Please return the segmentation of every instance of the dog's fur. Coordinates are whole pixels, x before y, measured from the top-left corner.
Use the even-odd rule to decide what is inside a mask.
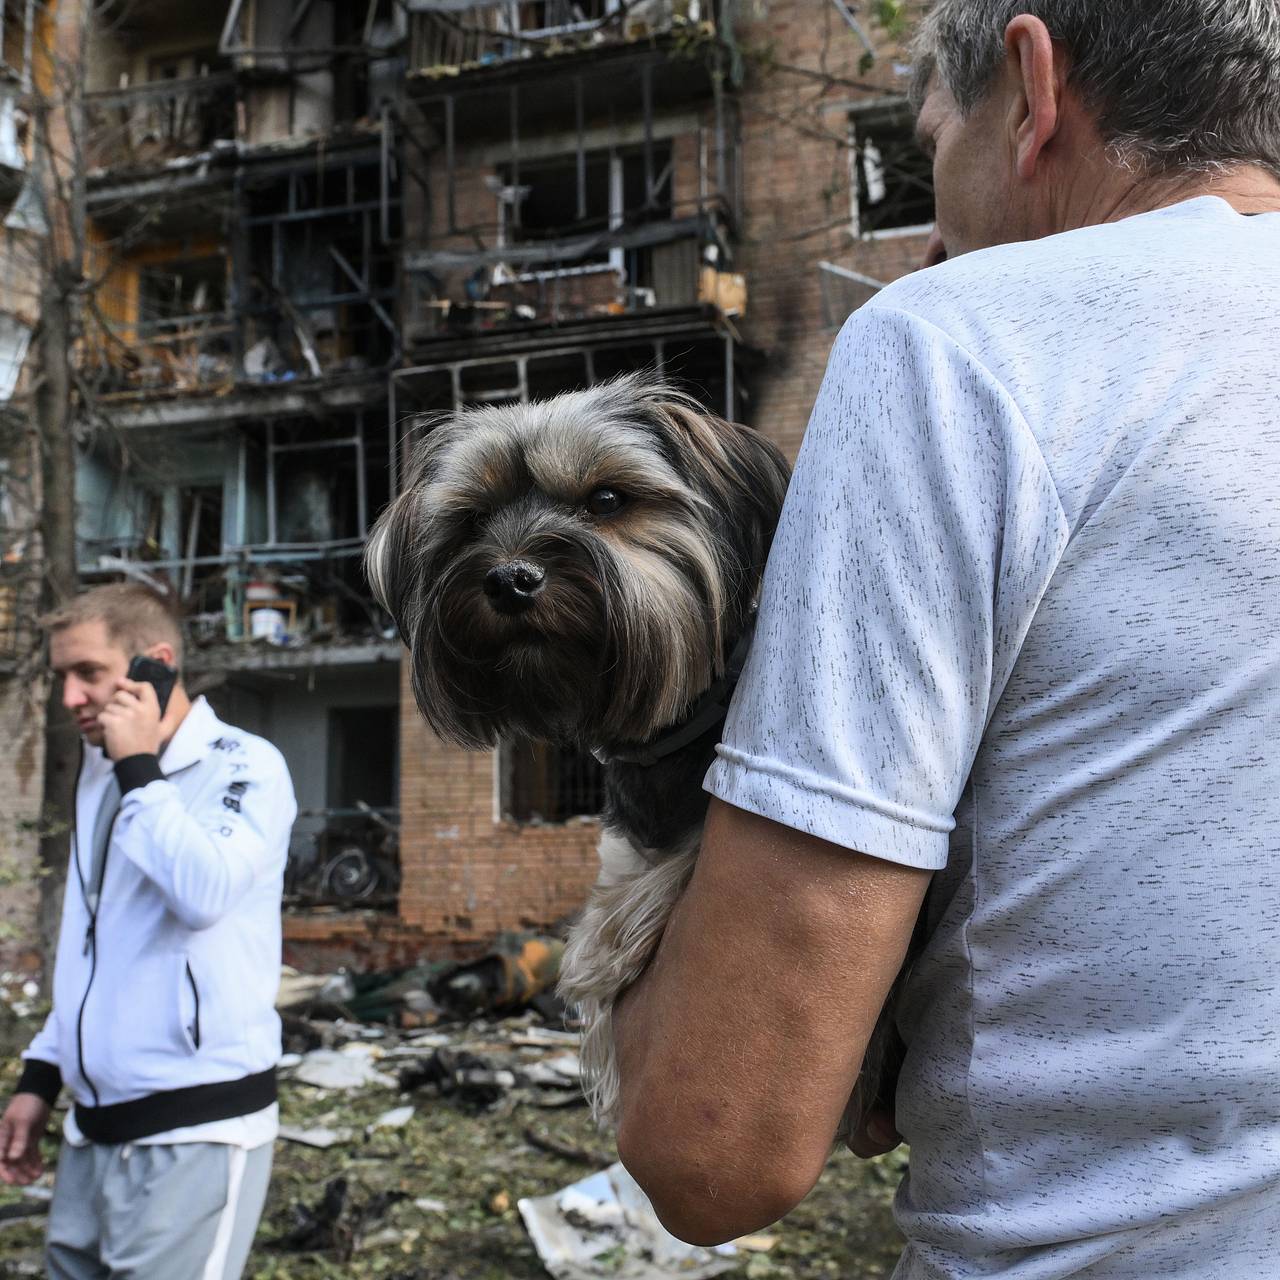
[[[598,1118],[612,1118],[619,1094],[610,1017],[614,1000],[643,972],[696,860],[707,801],[700,786],[723,727],[718,717],[696,738],[654,761],[642,760],[645,748],[685,721],[749,633],[763,570],[789,477],[786,461],[762,436],[707,414],[694,400],[658,382],[631,377],[530,405],[464,409],[426,434],[405,490],[378,521],[365,556],[375,596],[391,612],[411,653],[413,690],[426,721],[445,739],[470,748],[490,747],[506,736],[578,742],[605,760],[606,804],[600,878],[568,941],[560,991],[585,1017],[582,1061],[588,1093]],[[880,1032],[846,1117],[846,1133],[871,1097]],[[611,514],[592,514],[601,489],[623,495],[626,504]],[[532,590],[494,578],[518,570]]]

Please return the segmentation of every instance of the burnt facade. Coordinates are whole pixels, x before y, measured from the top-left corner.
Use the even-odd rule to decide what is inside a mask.
[[[301,810],[290,867],[287,947],[304,964],[368,955],[383,960],[482,941],[502,929],[550,928],[579,907],[594,876],[600,782],[594,761],[568,749],[505,747],[490,755],[466,754],[431,738],[415,714],[390,621],[372,604],[358,567],[365,536],[431,421],[464,405],[527,401],[637,370],[656,370],[795,453],[837,324],[880,285],[916,265],[932,215],[927,165],[913,148],[897,28],[884,26],[886,6],[831,0],[385,0],[222,0],[198,10],[163,0],[97,6],[85,40],[83,216],[93,277],[76,354],[84,420],[76,485],[79,574],[85,583],[130,576],[161,585],[181,599],[189,629],[188,678],[229,718],[276,741],[292,766]],[[0,297],[0,323],[27,313]],[[4,100],[0,95],[0,178],[4,157]]]

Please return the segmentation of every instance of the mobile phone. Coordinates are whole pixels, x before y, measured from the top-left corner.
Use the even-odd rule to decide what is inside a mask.
[[[165,713],[170,697],[178,678],[178,670],[155,659],[140,655],[133,658],[128,669],[127,676],[130,681],[151,683],[155,689],[161,715]]]

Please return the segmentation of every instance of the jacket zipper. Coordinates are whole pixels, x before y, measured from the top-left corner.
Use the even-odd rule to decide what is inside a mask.
[[[78,1061],[81,1074],[93,1095],[95,1106],[101,1106],[100,1094],[86,1067],[84,1046],[83,1027],[86,1005],[96,975],[97,959],[97,939],[96,934],[97,908],[89,903],[89,895],[80,861],[78,842],[78,790],[83,761],[83,752],[77,773],[73,803],[73,837],[75,841],[74,851],[78,877],[89,920],[85,935],[83,954],[91,954],[90,971],[77,1016],[76,1033]],[[100,879],[97,887],[99,906],[101,899],[101,889],[104,884],[110,847],[116,820],[114,815],[106,833]]]
[[[196,1049],[199,1050],[201,1043],[200,1018],[200,1006],[199,991],[189,961],[186,961],[186,973],[191,986],[195,1004],[194,1019],[193,1041]]]

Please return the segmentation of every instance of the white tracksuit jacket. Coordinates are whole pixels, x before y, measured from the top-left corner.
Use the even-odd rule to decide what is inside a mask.
[[[134,756],[108,843],[96,916],[90,909],[94,822],[113,766],[100,749],[84,746],[54,982],[53,1011],[27,1051],[22,1088],[56,1097],[59,1077],[74,1097],[77,1126],[92,1141],[125,1142],[173,1128],[251,1113],[273,1102],[281,1038],[274,1002],[279,982],[282,880],[296,804],[288,769],[279,751],[263,739],[223,724],[203,698],[195,701],[160,759]]]

